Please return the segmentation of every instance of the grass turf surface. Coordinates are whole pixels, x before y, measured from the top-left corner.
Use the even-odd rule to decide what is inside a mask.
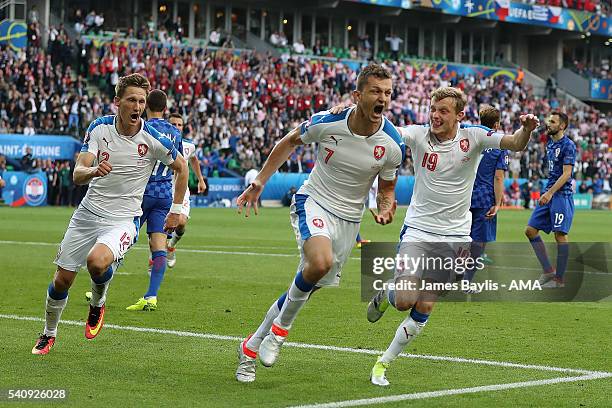
[[[418,359],[398,359],[387,372],[392,386],[383,390],[370,385],[367,376],[376,356],[323,350],[284,348],[277,366],[268,370],[259,365],[256,383],[246,385],[235,382],[236,341],[117,330],[107,326],[94,341],[85,340],[83,326],[60,325],[57,344],[48,356],[33,356],[29,352],[44,323],[34,321],[22,321],[0,318],[0,332],[4,341],[0,345],[0,388],[64,388],[69,390],[68,405],[251,406],[282,406],[337,401],[551,378],[573,374]],[[244,221],[233,210],[195,209],[186,234],[177,251],[177,267],[167,270],[160,293],[158,310],[150,313],[126,312],[125,308],[143,295],[148,285],[145,237],[130,251],[111,286],[107,306],[106,324],[240,336],[253,332],[273,300],[287,288],[298,264],[297,251],[286,209],[264,209],[260,215]],[[425,331],[405,351],[410,353],[451,356],[611,372],[612,302],[590,303],[438,303]],[[45,292],[54,270],[52,262],[72,211],[66,208],[0,209],[0,258],[3,264],[0,291],[0,314],[43,317]],[[384,350],[404,315],[392,310],[374,326],[365,320],[365,303],[360,302],[359,260],[350,260],[345,268],[341,287],[318,292],[296,320],[289,340],[296,342]],[[609,406],[612,378],[418,400],[409,404],[428,407],[467,405],[479,407],[500,406],[590,407]],[[609,241],[612,219],[609,212],[577,212],[570,236],[571,241]],[[82,270],[70,293],[70,301],[61,319],[85,321],[88,307],[82,295],[90,286],[87,272]],[[498,240],[524,242],[523,230],[530,212],[504,211],[499,217]],[[399,209],[400,218],[388,227],[376,226],[368,215],[362,227],[363,238],[391,242],[396,241],[405,209]],[[383,406],[406,406],[406,401]]]

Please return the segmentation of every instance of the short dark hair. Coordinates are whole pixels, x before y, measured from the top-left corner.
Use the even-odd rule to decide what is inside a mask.
[[[554,111],[550,113],[551,116],[554,115],[559,117],[560,121],[564,126],[565,129],[567,129],[569,123],[569,119],[568,115],[562,112],[558,111]]]
[[[167,96],[165,92],[159,89],[153,89],[149,94],[147,98],[146,104],[150,111],[158,113],[162,112],[166,109],[167,105]]]
[[[357,81],[357,90],[362,91],[367,82],[369,77],[373,76],[379,79],[392,79],[392,75],[390,71],[382,66],[377,64],[371,64],[362,69],[358,76]]]
[[[116,86],[115,87],[115,91],[116,97],[121,98],[125,92],[128,87],[136,87],[144,89],[147,94],[150,89],[150,84],[147,78],[142,75],[138,73],[134,73],[126,76],[120,77]]]
[[[479,112],[479,116],[481,124],[491,129],[494,129],[496,124],[500,121],[501,115],[499,110],[492,106],[488,105],[483,105]]]
[[[169,115],[169,119],[171,118],[175,118],[180,119],[184,121],[183,118],[183,117],[180,113],[174,112]]]

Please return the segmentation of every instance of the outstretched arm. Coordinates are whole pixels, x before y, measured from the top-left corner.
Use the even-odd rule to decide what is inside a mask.
[[[255,179],[237,199],[238,211],[241,215],[242,209],[246,206],[245,216],[248,217],[250,214],[250,208],[253,207],[255,214],[258,215],[258,206],[257,202],[265,184],[274,173],[279,169],[296,147],[303,144],[301,137],[301,130],[298,126],[282,138],[274,147],[259,173]]]
[[[499,148],[514,151],[521,151],[525,149],[529,141],[531,133],[539,126],[539,120],[534,114],[529,114],[527,115],[522,115],[520,119],[522,126],[512,135],[504,135],[501,140]]]

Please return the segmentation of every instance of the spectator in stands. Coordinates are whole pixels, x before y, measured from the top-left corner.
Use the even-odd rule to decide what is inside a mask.
[[[34,159],[33,160],[32,150],[30,147],[26,147],[26,152],[22,158],[21,157],[20,166],[20,170],[26,172],[31,173],[36,171],[36,163]]]
[[[293,51],[298,54],[303,54],[305,51],[305,46],[302,40],[300,39],[301,40],[296,40],[293,44]]]
[[[393,33],[391,33],[391,34],[387,36],[385,40],[390,44],[391,55],[391,59],[395,61],[399,60],[399,56],[400,44],[404,42],[403,41],[400,37]]]
[[[588,177],[584,180],[582,180],[578,188],[578,192],[582,194],[586,194],[590,192],[592,192],[592,181],[590,177]]]
[[[595,196],[596,196],[603,193],[604,187],[604,181],[600,176],[598,173],[595,173],[592,184],[593,194]]]
[[[288,41],[283,31],[282,31],[278,33],[279,41],[279,46],[281,47],[285,47],[288,45]]]
[[[219,46],[220,44],[221,38],[220,29],[218,28],[212,30],[209,36],[209,43],[213,45],[214,46]]]
[[[276,32],[272,32],[272,33],[270,36],[269,40],[272,45],[276,47],[280,46],[280,37],[278,33]]]
[[[313,46],[312,51],[313,55],[317,56],[321,56],[322,54],[321,42],[317,39],[314,45]]]
[[[372,59],[372,47],[368,34],[365,34],[359,37],[359,51],[361,58],[368,60]]]
[[[84,23],[85,29],[85,34],[87,34],[95,28],[96,22],[96,14],[95,10],[92,10],[86,15]]]
[[[25,128],[24,126],[23,134],[26,136],[31,136],[37,133],[34,127],[34,123],[33,123],[32,119],[28,119]]]

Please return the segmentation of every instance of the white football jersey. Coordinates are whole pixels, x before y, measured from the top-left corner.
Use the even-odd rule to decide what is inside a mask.
[[[498,149],[503,135],[480,127],[471,127],[459,128],[454,139],[442,142],[429,132],[429,126],[412,125],[398,129],[405,144],[411,149],[415,175],[415,182],[412,198],[406,214],[404,225],[430,233],[445,236],[469,236],[471,227],[470,203],[472,190],[482,150],[489,148]]]
[[[166,165],[172,164],[178,153],[171,140],[162,135],[142,120],[140,132],[130,138],[119,134],[115,127],[116,115],[109,115],[97,119],[91,123],[87,131],[81,151],[94,154],[96,158],[93,165],[97,166],[100,161],[107,161],[112,167],[111,173],[103,177],[95,177],[90,181],[87,193],[82,202],[83,207],[96,215],[107,218],[122,218],[139,216],[142,214],[141,205],[145,188],[153,169],[159,160]]]
[[[364,204],[373,181],[379,175],[384,180],[393,181],[404,158],[405,147],[397,130],[391,122],[384,118],[379,129],[372,135],[368,137],[356,135],[349,129],[348,119],[354,107],[345,110],[338,115],[334,115],[326,111],[315,114],[301,125],[301,138],[305,144],[318,143],[318,150],[314,168],[308,179],[297,193],[309,196],[325,210],[342,219],[353,222],[360,222],[363,214]]]

